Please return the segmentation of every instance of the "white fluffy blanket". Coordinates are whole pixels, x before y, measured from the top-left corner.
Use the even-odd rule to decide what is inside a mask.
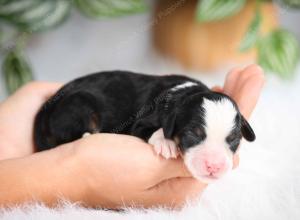
[[[38,204],[29,205],[0,211],[0,219],[106,219],[203,219],[207,220],[218,219],[230,220],[239,219],[251,220],[258,219],[270,219],[275,220],[300,219],[300,105],[300,76],[294,83],[280,83],[276,80],[269,79],[251,122],[257,134],[257,140],[254,144],[243,143],[240,153],[241,157],[240,166],[225,178],[209,186],[195,205],[187,204],[183,211],[171,211],[158,208],[150,210],[134,210],[130,209],[121,213],[99,210],[86,209],[72,204],[64,204],[56,209],[50,209]]]

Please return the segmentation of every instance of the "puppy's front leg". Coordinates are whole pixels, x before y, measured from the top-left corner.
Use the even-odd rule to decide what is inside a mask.
[[[153,135],[149,138],[148,143],[154,146],[154,150],[158,155],[162,155],[163,157],[167,159],[170,158],[176,158],[178,155],[179,154],[178,149],[176,144],[173,140],[167,139],[165,138],[162,127],[152,134]]]

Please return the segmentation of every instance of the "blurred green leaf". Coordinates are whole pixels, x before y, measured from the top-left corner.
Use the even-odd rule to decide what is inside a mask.
[[[280,0],[280,1],[283,5],[287,5],[288,7],[295,8],[300,8],[300,0]]]
[[[144,0],[75,0],[75,3],[78,9],[84,14],[89,17],[95,18],[104,17],[116,17],[135,13],[144,12],[147,8]]]
[[[259,36],[259,33],[262,20],[262,16],[260,10],[257,8],[254,16],[242,41],[239,49],[242,52],[244,52],[252,48],[256,43]]]
[[[4,25],[0,24],[0,52],[9,50],[9,48],[13,48],[16,43],[19,33],[16,29],[11,27],[12,26]]]
[[[267,36],[259,40],[258,47],[258,61],[261,66],[267,70],[279,74],[283,78],[290,78],[295,73],[295,69],[298,63],[300,56],[300,48],[299,43],[292,33],[282,29],[279,29],[274,31]]]
[[[30,28],[34,31],[42,31],[54,28],[61,24],[62,23],[67,19],[70,14],[72,5],[70,0],[56,0],[55,3],[53,11],[52,11],[41,18],[41,20],[36,20],[36,22],[30,25],[28,28]]]
[[[4,39],[3,41],[4,37],[4,32],[1,26],[0,27],[0,47],[1,49]]]
[[[24,1],[16,0],[12,0],[8,1],[2,0],[0,3],[0,16],[4,16],[2,17],[9,16],[15,14],[21,13],[22,12],[33,7],[36,4],[40,2],[40,0],[28,0]]]
[[[9,1],[10,0],[0,0],[0,5],[1,7]]]
[[[21,51],[17,49],[10,51],[6,56],[3,62],[3,67],[2,65],[4,77],[6,84],[7,90],[10,94],[14,92],[20,87],[33,79],[32,72],[30,66],[27,62]]]
[[[244,6],[246,2],[246,0],[199,0],[198,3],[196,11],[196,17],[198,21],[213,21],[220,20],[224,18],[232,16],[238,13]]]
[[[36,32],[48,30],[57,26],[63,22],[67,18],[70,13],[72,1],[68,0],[29,0],[23,1],[17,0],[13,0],[5,3],[0,9],[0,16],[5,20],[10,23],[14,25],[20,30],[28,32]]]

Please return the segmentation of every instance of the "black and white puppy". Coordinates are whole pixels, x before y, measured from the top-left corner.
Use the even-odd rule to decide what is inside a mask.
[[[232,168],[232,158],[238,147],[242,136],[249,141],[254,141],[255,135],[249,124],[240,113],[236,104],[231,98],[223,94],[212,91],[200,82],[185,76],[175,75],[160,76],[146,75],[123,71],[112,71],[92,74],[75,80],[67,84],[43,105],[36,118],[34,136],[36,146],[38,151],[49,149],[64,143],[70,142],[92,133],[112,133],[127,134],[139,137],[143,139],[154,146],[154,151],[166,158],[175,158],[181,154],[187,167],[194,177],[200,180],[208,182],[220,177]]]

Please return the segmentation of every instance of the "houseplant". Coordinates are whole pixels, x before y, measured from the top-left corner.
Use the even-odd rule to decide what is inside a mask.
[[[173,28],[173,33],[167,33],[165,36],[159,33],[166,27],[166,21],[178,12],[179,9],[191,4],[192,6],[191,10],[185,13],[191,13],[191,20],[199,20],[199,24],[223,21],[237,14],[250,5],[252,8],[252,13],[248,13],[246,21],[247,25],[243,25],[245,33],[233,32],[239,34],[241,39],[237,38],[225,53],[227,57],[240,49],[248,52],[237,57],[242,60],[250,58],[255,55],[255,50],[251,49],[253,47],[260,48],[258,55],[259,62],[265,67],[279,73],[284,77],[290,76],[298,60],[299,54],[299,47],[298,43],[291,34],[283,30],[275,30],[277,26],[276,19],[272,16],[276,14],[272,5],[261,7],[261,3],[270,2],[261,0],[256,2],[250,0],[250,4],[244,0],[157,0],[156,14],[159,18],[153,22],[155,37],[164,36],[162,42],[155,45],[167,54],[173,54],[174,49],[169,38],[170,34],[180,38],[172,38],[176,49],[181,42],[181,39],[188,35]],[[76,9],[87,17],[96,19],[104,17],[116,17],[145,11],[147,7],[144,0],[31,0],[0,0],[0,55],[3,56],[2,72],[4,76],[6,86],[9,93],[13,92],[23,84],[33,79],[33,70],[24,52],[27,42],[32,35],[47,31],[60,26],[69,17],[72,7]],[[300,0],[277,0],[282,5],[294,8],[300,8]],[[169,8],[160,15],[160,5],[168,3],[175,4],[175,9]],[[180,26],[184,25],[184,17],[177,17],[172,23],[178,22]],[[181,57],[190,58],[190,53],[183,50]],[[265,10],[269,10],[270,19],[266,19],[266,16],[262,16]],[[199,38],[195,40],[191,47],[196,47]],[[260,36],[270,31],[274,30],[270,35],[264,36]],[[289,57],[286,62],[281,62],[285,58],[287,54]],[[200,60],[201,56],[196,55],[195,61]],[[224,56],[220,56],[219,60],[225,60]],[[185,46],[179,49],[179,53],[182,49],[190,47]],[[163,47],[170,47],[166,51]],[[205,57],[208,53],[202,53]],[[208,48],[215,44],[210,44]],[[210,62],[204,62],[206,65]],[[264,21],[267,25],[263,25]],[[230,6],[232,3],[234,7]]]
[[[116,17],[145,11],[146,7],[144,0],[113,0],[109,1],[103,0],[28,0],[0,0],[0,53],[4,58],[2,66],[2,70],[8,92],[11,93],[25,83],[33,79],[32,68],[24,53],[26,43],[32,35],[47,31],[60,26],[69,16],[73,7],[81,13],[90,18]]]
[[[179,1],[169,0],[157,1],[155,15],[161,17],[160,21],[153,27],[154,43],[157,49],[164,54],[174,58],[186,67],[199,70],[213,70],[228,64],[243,62],[256,59],[266,70],[276,73],[280,76],[286,78],[292,76],[299,59],[299,44],[292,34],[278,26],[276,9],[273,1],[253,0],[194,0],[182,1],[181,5],[177,4],[173,11],[166,16],[160,16],[163,12],[171,8]],[[296,0],[283,0],[281,1],[275,1],[280,5],[299,9],[300,1]]]

